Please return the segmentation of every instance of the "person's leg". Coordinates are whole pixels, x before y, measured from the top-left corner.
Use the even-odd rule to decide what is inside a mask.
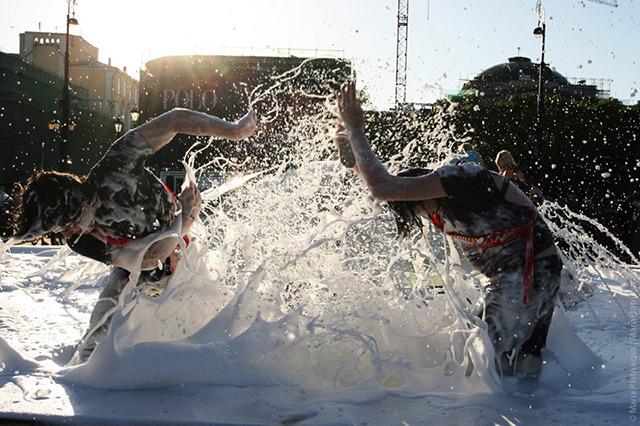
[[[533,374],[539,372],[542,361],[540,355],[546,341],[546,336],[550,322],[560,281],[561,262],[555,256],[553,260],[545,259],[537,261],[534,266],[534,286],[531,300],[527,305],[523,304],[522,282],[523,270],[505,271],[493,277],[485,289],[485,321],[488,327],[488,333],[495,350],[497,368],[504,374],[512,375],[518,372]],[[482,316],[482,310],[473,313],[478,316]]]
[[[512,363],[507,357],[507,352],[515,345],[515,337],[514,332],[517,328],[517,318],[522,306],[522,272],[517,270],[503,272],[491,278],[490,283],[485,287],[484,300],[484,311],[481,305],[477,306],[473,313],[476,316],[481,318],[484,313],[484,320],[487,324],[487,332],[495,350],[496,368],[504,374],[514,374],[510,369]]]
[[[519,352],[516,366],[519,373],[526,374],[540,374],[542,363],[542,350],[546,345],[546,341],[553,314],[556,299],[559,289],[561,281],[562,262],[558,256],[552,256],[537,261],[534,267],[534,295],[532,299],[533,306],[539,306],[537,318],[530,336],[522,345]],[[538,304],[534,299],[536,298],[540,299]]]
[[[81,351],[80,355],[83,361],[87,359],[101,340],[105,337],[108,332],[113,315],[119,303],[120,295],[127,284],[129,280],[130,273],[122,268],[114,267],[102,291],[91,315],[88,329],[80,343],[78,350]]]

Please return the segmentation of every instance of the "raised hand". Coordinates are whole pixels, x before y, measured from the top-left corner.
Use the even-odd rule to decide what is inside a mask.
[[[338,108],[345,127],[350,131],[359,130],[364,130],[364,124],[365,122],[364,113],[356,97],[356,90],[354,82],[350,82],[343,85],[340,92],[337,97]]]
[[[202,199],[201,193],[194,182],[190,182],[189,186],[184,189],[180,194],[178,198],[182,207],[183,211],[183,221],[188,219],[187,217],[194,219],[190,216],[197,216],[201,205]]]

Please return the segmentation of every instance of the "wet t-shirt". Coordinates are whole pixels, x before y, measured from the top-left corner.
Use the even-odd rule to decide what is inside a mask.
[[[454,233],[472,237],[480,237],[510,228],[528,225],[533,205],[522,205],[509,202],[505,200],[493,177],[496,174],[476,164],[468,163],[461,165],[440,167],[436,171],[448,196],[449,197],[438,199],[437,217],[447,233]],[[456,240],[467,258],[484,275],[491,277],[503,271],[523,268],[525,257],[525,242],[523,236],[514,241],[501,246],[482,248],[471,246],[460,240]],[[534,253],[537,254],[554,244],[552,234],[539,214],[534,223]],[[505,178],[502,184],[509,184]]]
[[[87,178],[87,185],[92,188],[99,201],[99,206],[95,214],[95,230],[90,234],[69,238],[68,245],[76,252],[104,263],[111,264],[125,245],[133,239],[140,238],[155,232],[167,230],[175,221],[176,204],[172,195],[158,178],[145,167],[145,160],[155,152],[136,130],[127,133],[115,142],[104,156],[91,170]]]

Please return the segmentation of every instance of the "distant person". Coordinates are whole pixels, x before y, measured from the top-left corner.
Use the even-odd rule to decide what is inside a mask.
[[[13,182],[12,187],[10,195],[13,200],[13,203],[16,207],[20,205],[22,200],[22,197],[24,190],[22,186],[19,182]]]
[[[61,232],[70,248],[80,254],[114,267],[91,316],[89,329],[80,346],[83,350],[82,359],[86,359],[97,344],[106,334],[114,310],[119,304],[120,294],[127,284],[130,273],[137,270],[151,271],[141,275],[141,279],[147,279],[154,274],[158,280],[174,270],[179,259],[179,238],[165,238],[153,243],[144,254],[141,265],[131,265],[131,254],[124,250],[141,237],[168,231],[180,217],[181,223],[180,235],[185,236],[198,215],[202,197],[194,183],[182,191],[176,199],[166,186],[145,166],[146,159],[166,145],[179,133],[200,136],[217,136],[237,141],[253,135],[256,125],[256,115],[252,110],[235,124],[201,112],[176,108],[161,115],[130,131],[114,142],[102,159],[92,168],[87,177],[80,177],[66,173],[40,171],[31,177],[23,194],[23,200],[15,218],[16,230],[14,240],[29,240],[51,232]]]
[[[12,203],[13,201],[10,196],[10,195],[5,192],[3,187],[0,187],[0,204],[5,205],[3,204]]]
[[[450,160],[450,164],[454,165],[466,163],[476,163],[483,167],[485,167],[483,160],[479,152],[475,150],[472,144],[468,143],[462,143],[459,148],[458,153],[454,154],[452,159]]]
[[[526,179],[521,169],[516,162],[510,152],[506,150],[502,150],[496,155],[495,163],[499,170],[500,174],[511,180],[514,184],[520,188],[524,193],[535,201],[540,202],[544,201],[544,196],[542,191],[536,186],[526,181]]]
[[[362,179],[376,199],[386,201],[397,217],[398,230],[401,235],[407,235],[413,225],[422,226],[421,217],[431,221],[435,227],[455,239],[468,260],[490,280],[484,290],[484,305],[478,304],[474,311],[475,316],[483,317],[488,326],[488,333],[495,348],[497,368],[508,374],[519,373],[535,375],[541,371],[542,362],[541,353],[546,344],[546,339],[559,289],[562,266],[551,232],[530,199],[506,178],[474,163],[443,166],[434,171],[423,169],[411,169],[393,176],[374,154],[364,130],[365,118],[356,96],[355,84],[344,85],[338,97],[338,107],[356,162],[353,169]]]

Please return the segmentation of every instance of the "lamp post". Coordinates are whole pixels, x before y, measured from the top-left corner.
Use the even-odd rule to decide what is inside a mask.
[[[78,21],[75,17],[75,8],[76,0],[68,0],[68,6],[66,32],[66,41],[64,61],[64,75],[63,92],[61,101],[62,119],[60,130],[61,137],[59,147],[60,156],[59,165],[59,171],[64,172],[69,172],[71,161],[68,152],[68,146],[69,132],[73,130],[70,127],[70,96],[69,77],[70,55],[70,25],[78,25]],[[71,5],[73,1],[73,17],[71,14]]]
[[[60,127],[60,122],[56,119],[52,119],[48,124],[48,128],[50,131],[55,132],[59,131]]]
[[[130,111],[131,121],[137,123],[138,119],[139,119],[140,113],[137,107],[138,106],[134,106],[132,110]]]
[[[537,107],[536,138],[533,149],[533,155],[538,156],[541,154],[543,138],[543,128],[544,106],[544,78],[543,74],[545,66],[544,60],[545,48],[546,25],[545,20],[545,12],[541,4],[540,0],[538,0],[536,7],[538,15],[538,20],[536,28],[533,31],[533,35],[537,37],[541,37],[541,56],[539,68],[538,88]]]
[[[51,133],[52,133],[54,142],[58,142],[59,133],[60,129],[60,121],[56,119],[52,119],[48,124],[48,128]],[[45,142],[42,142],[41,147],[41,160],[40,169],[43,170],[44,168],[44,154]]]
[[[114,123],[115,132],[118,137],[122,131],[123,127],[123,123],[124,124],[120,117],[117,117],[117,118]]]

